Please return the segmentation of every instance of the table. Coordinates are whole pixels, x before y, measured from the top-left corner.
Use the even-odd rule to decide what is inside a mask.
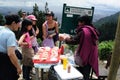
[[[39,74],[38,69],[41,69],[41,80],[43,80],[43,76],[44,72],[43,71],[44,69],[48,69],[53,65],[60,65],[61,62],[60,61],[57,63],[48,64],[38,63],[34,63],[34,68],[35,66],[36,71],[38,74],[36,76],[37,80],[40,80],[38,78]],[[74,62],[74,58],[73,55],[69,57],[68,60],[69,64],[73,65],[71,66],[76,66]],[[73,67],[72,69],[74,70]],[[77,70],[77,72],[78,72],[78,71]],[[80,73],[79,72],[79,74],[80,74]],[[74,74],[73,73],[73,75],[74,75]]]
[[[54,68],[57,73],[61,79],[62,80],[66,80],[70,79],[68,80],[75,79],[83,79],[83,75],[75,68],[72,66],[71,67],[71,72],[70,73],[66,72],[68,71],[63,69],[63,65],[57,65],[55,66],[54,67]]]
[[[36,74],[36,79],[39,80],[39,76],[38,78],[39,74],[38,68],[39,69],[41,69],[41,80],[43,80],[44,76],[43,78],[44,71],[42,70],[47,69],[49,69],[52,65],[56,65],[56,63],[52,64],[39,64],[41,63],[37,64],[39,63],[34,63],[34,66],[36,70],[37,76]]]

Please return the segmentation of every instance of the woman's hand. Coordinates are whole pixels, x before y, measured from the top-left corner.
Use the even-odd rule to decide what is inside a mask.
[[[60,35],[59,34],[59,39],[60,41],[64,41],[65,40],[64,36]]]
[[[30,44],[26,42],[22,42],[20,46],[29,47]]]
[[[47,37],[49,38],[53,38],[53,35],[52,34]]]
[[[65,34],[59,34],[59,39],[60,41],[64,41],[65,39],[69,39],[70,37],[70,35],[68,34],[63,33]]]

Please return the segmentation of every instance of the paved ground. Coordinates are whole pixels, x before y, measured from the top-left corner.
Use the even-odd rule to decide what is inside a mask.
[[[109,72],[109,68],[108,69],[105,69],[105,64],[107,63],[102,61],[99,62],[99,70],[100,70],[100,75],[108,75]],[[41,76],[40,76],[41,74],[36,74],[39,75],[39,79],[36,79],[36,75],[32,75],[33,79],[32,80],[42,80],[40,79]],[[116,80],[120,80],[120,67],[117,74],[117,79]],[[45,79],[44,80],[47,80],[47,73],[44,73],[45,74],[44,77]],[[18,80],[24,80],[22,79],[22,74],[20,75],[20,78]],[[40,70],[39,71],[40,71]],[[40,73],[40,72],[39,72]],[[94,77],[94,76],[93,76]],[[106,80],[107,80],[107,79]]]
[[[109,71],[109,67],[108,69],[105,69],[106,62],[104,62],[100,61],[99,64],[99,66],[100,74],[107,75],[108,75]],[[117,75],[116,80],[120,80],[120,67],[119,67]],[[106,80],[107,80],[107,79],[106,78]]]

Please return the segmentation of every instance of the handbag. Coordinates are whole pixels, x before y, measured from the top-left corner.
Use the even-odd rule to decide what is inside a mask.
[[[15,53],[16,55],[19,60],[22,60],[22,53],[17,49],[16,48]]]
[[[44,39],[42,43],[42,47],[49,47],[53,48],[54,46],[54,42],[52,38],[47,38],[45,39]]]
[[[75,65],[76,63],[79,67],[83,67],[82,60],[80,56],[80,54],[79,56],[76,52],[74,55]]]

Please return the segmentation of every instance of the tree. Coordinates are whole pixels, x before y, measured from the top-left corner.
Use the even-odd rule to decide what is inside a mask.
[[[18,14],[21,18],[22,16],[22,12],[23,12],[21,8],[18,12]]]
[[[0,25],[4,25],[5,22],[3,17],[1,13],[0,15]]]
[[[35,15],[37,19],[37,25],[40,31],[37,37],[42,39],[42,31],[41,33],[42,29],[42,25],[45,20],[45,15],[44,17],[45,12],[44,11],[40,11],[39,8],[35,2],[35,6],[33,6],[33,15]]]
[[[47,13],[49,11],[48,4],[46,1],[45,8],[45,13]]]
[[[100,35],[99,39],[100,43],[102,41],[108,40],[106,41],[113,40],[114,40],[115,36],[116,29],[117,23],[118,22],[115,23],[111,22],[107,22],[103,24],[100,25],[102,26],[98,28],[99,31],[101,35]]]
[[[119,66],[120,62],[120,48],[119,50],[120,46],[120,15],[119,15],[117,29],[115,39],[115,43],[112,55],[111,63],[108,77],[108,80],[116,80],[116,77]]]
[[[33,13],[37,18],[39,15],[39,9],[36,3],[35,2],[35,6],[33,6]]]

